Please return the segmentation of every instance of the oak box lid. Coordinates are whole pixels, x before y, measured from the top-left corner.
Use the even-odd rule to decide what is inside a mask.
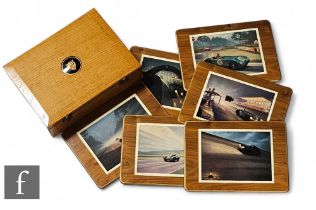
[[[98,13],[94,8],[81,17],[36,46],[22,55],[5,65],[4,67],[8,74],[15,84],[37,113],[48,128],[52,127],[56,123],[60,121],[74,111],[90,101],[121,79],[138,69],[140,65],[126,47]],[[66,68],[64,71],[69,71],[64,74],[62,67]]]

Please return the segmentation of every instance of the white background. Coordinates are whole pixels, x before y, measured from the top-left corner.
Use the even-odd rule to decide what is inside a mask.
[[[0,209],[111,209],[115,208],[126,209],[243,209],[284,209],[288,208],[315,209],[316,181],[316,160],[315,115],[316,66],[315,43],[316,38],[315,21],[315,0],[306,1],[278,0],[272,2],[247,0],[185,1],[158,0],[154,1],[86,0],[60,1],[37,0],[0,0],[0,62],[1,66],[18,56],[94,7],[95,7],[128,47],[136,45],[168,51],[177,52],[175,29],[267,19],[271,21],[283,78],[281,84],[291,87],[294,91],[287,118],[290,179],[290,193],[189,193],[180,188],[167,187],[125,186],[118,181],[103,190],[98,189],[74,155],[60,137],[52,138],[35,114],[3,70],[0,73]],[[3,165],[22,164],[40,165],[41,187],[41,200],[4,200],[3,189]]]

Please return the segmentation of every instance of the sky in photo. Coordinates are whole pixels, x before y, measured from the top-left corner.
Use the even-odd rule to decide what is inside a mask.
[[[216,75],[212,74],[211,75],[207,84],[206,89],[207,90],[210,88],[215,88],[215,92],[219,93],[220,95],[224,96],[228,95],[235,98],[242,97],[263,97],[271,101],[272,102],[274,98],[275,94],[275,93],[265,90],[246,84]]]
[[[173,126],[175,125],[147,124],[139,124],[138,137],[138,151],[145,152],[155,151],[180,150],[184,149],[184,125],[179,125]]]
[[[231,131],[205,131],[205,133],[214,135],[223,138],[233,141],[248,145],[254,145],[261,149],[266,150],[264,151],[270,152],[271,148],[270,143],[270,132],[265,131],[263,132],[251,132]]]

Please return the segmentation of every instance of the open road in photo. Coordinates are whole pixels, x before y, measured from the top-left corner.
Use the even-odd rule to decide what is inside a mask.
[[[144,157],[144,156],[138,158],[137,167],[137,172],[140,173],[153,173],[172,174],[183,174],[184,161],[183,157],[180,157],[180,160],[177,162],[165,162],[162,157]]]

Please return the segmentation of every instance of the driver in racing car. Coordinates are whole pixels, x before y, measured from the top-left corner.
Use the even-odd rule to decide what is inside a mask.
[[[222,57],[218,52],[215,57],[217,59],[221,59]]]

